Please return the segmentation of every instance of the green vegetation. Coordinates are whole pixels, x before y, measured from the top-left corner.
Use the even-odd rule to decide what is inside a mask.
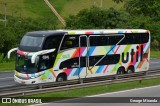
[[[8,71],[13,70],[15,69],[15,62],[7,62],[3,63],[0,63],[0,71],[5,71],[10,70]]]
[[[38,2],[35,0],[5,0],[6,1],[7,5],[7,15],[19,16],[26,17],[36,18],[41,17],[39,18],[46,17],[55,17],[55,16],[51,11],[47,5],[45,4],[44,0],[39,0]],[[68,17],[69,15],[76,14],[81,10],[84,9],[89,8],[94,5],[95,6],[101,6],[100,1],[101,0],[85,0],[85,3],[84,0],[49,0],[50,2],[60,14],[64,17]],[[123,5],[123,3],[117,4],[115,3],[111,0],[103,0],[103,6],[102,4],[103,9],[113,7],[118,9],[122,7]],[[3,13],[3,8],[1,8],[0,11],[0,13]],[[3,4],[4,0],[1,0],[0,1],[1,4],[2,2]]]
[[[160,51],[151,51],[151,58],[160,58]]]
[[[73,2],[66,3],[63,9],[63,11],[61,11],[62,16],[64,17],[68,17],[70,15],[74,15],[78,13],[80,11],[84,9],[88,9],[92,7],[92,6],[101,7],[101,0],[85,0],[85,3],[84,0],[70,0]],[[123,7],[123,3],[117,4],[111,0],[103,0],[102,5],[102,9],[107,9],[112,7],[116,9],[121,9]]]

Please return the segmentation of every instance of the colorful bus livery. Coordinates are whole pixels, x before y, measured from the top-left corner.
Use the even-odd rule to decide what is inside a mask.
[[[119,29],[109,30],[74,30],[40,31],[30,32],[26,33],[22,39],[18,48],[11,49],[8,53],[9,58],[12,51],[17,51],[16,68],[14,78],[16,82],[26,84],[32,84],[50,82],[70,80],[74,79],[95,77],[119,74],[131,73],[135,72],[146,71],[149,69],[150,51],[150,33],[148,30],[136,29]]]

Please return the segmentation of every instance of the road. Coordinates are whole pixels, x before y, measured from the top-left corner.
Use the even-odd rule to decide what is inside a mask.
[[[14,75],[13,71],[11,72],[0,72],[0,87],[8,87],[16,85],[20,85],[16,83],[14,81],[13,75]],[[150,70],[159,69],[160,69],[160,59],[151,59],[150,66]]]
[[[44,105],[51,106],[87,106],[85,105],[90,106],[160,106],[160,85],[157,86],[156,86],[141,88],[129,90],[115,92],[102,94],[96,95],[91,96],[87,97],[72,99],[58,101],[55,103],[56,102],[48,103],[47,103],[36,105],[33,106],[46,106]],[[149,97],[153,97],[157,98],[155,100],[159,101],[159,103],[138,103],[144,100],[143,99],[149,98],[151,100]],[[125,101],[126,103],[122,102]],[[136,99],[136,104],[135,102]]]

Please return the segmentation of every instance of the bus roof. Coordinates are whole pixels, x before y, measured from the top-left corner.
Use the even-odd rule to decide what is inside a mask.
[[[43,36],[47,37],[48,36],[52,36],[61,35],[65,33],[67,33],[71,35],[84,34],[116,34],[131,33],[150,33],[149,30],[139,29],[87,29],[83,30],[55,30],[39,31],[27,32],[26,35],[29,36],[38,36],[36,37],[40,36],[39,37]]]
[[[53,31],[39,31],[27,32],[26,35],[29,36],[33,36],[42,37],[43,36],[44,37],[57,35],[61,35],[65,33],[66,32],[51,30]]]
[[[139,29],[99,29],[101,30],[96,29],[94,30],[63,30],[69,33],[67,34],[74,34],[72,35],[77,34],[114,34],[117,33],[115,34],[119,33],[117,34],[130,33],[150,33],[149,30]]]

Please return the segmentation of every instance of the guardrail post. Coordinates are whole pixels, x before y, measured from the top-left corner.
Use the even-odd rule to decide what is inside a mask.
[[[115,75],[115,79],[118,79],[118,75]]]
[[[144,74],[146,77],[148,75],[148,71],[145,71]]]
[[[38,85],[39,89],[42,89],[42,85],[40,84]]]
[[[139,80],[139,83],[142,83],[142,80]]]
[[[80,84],[83,84],[83,79],[80,78],[79,81]]]

